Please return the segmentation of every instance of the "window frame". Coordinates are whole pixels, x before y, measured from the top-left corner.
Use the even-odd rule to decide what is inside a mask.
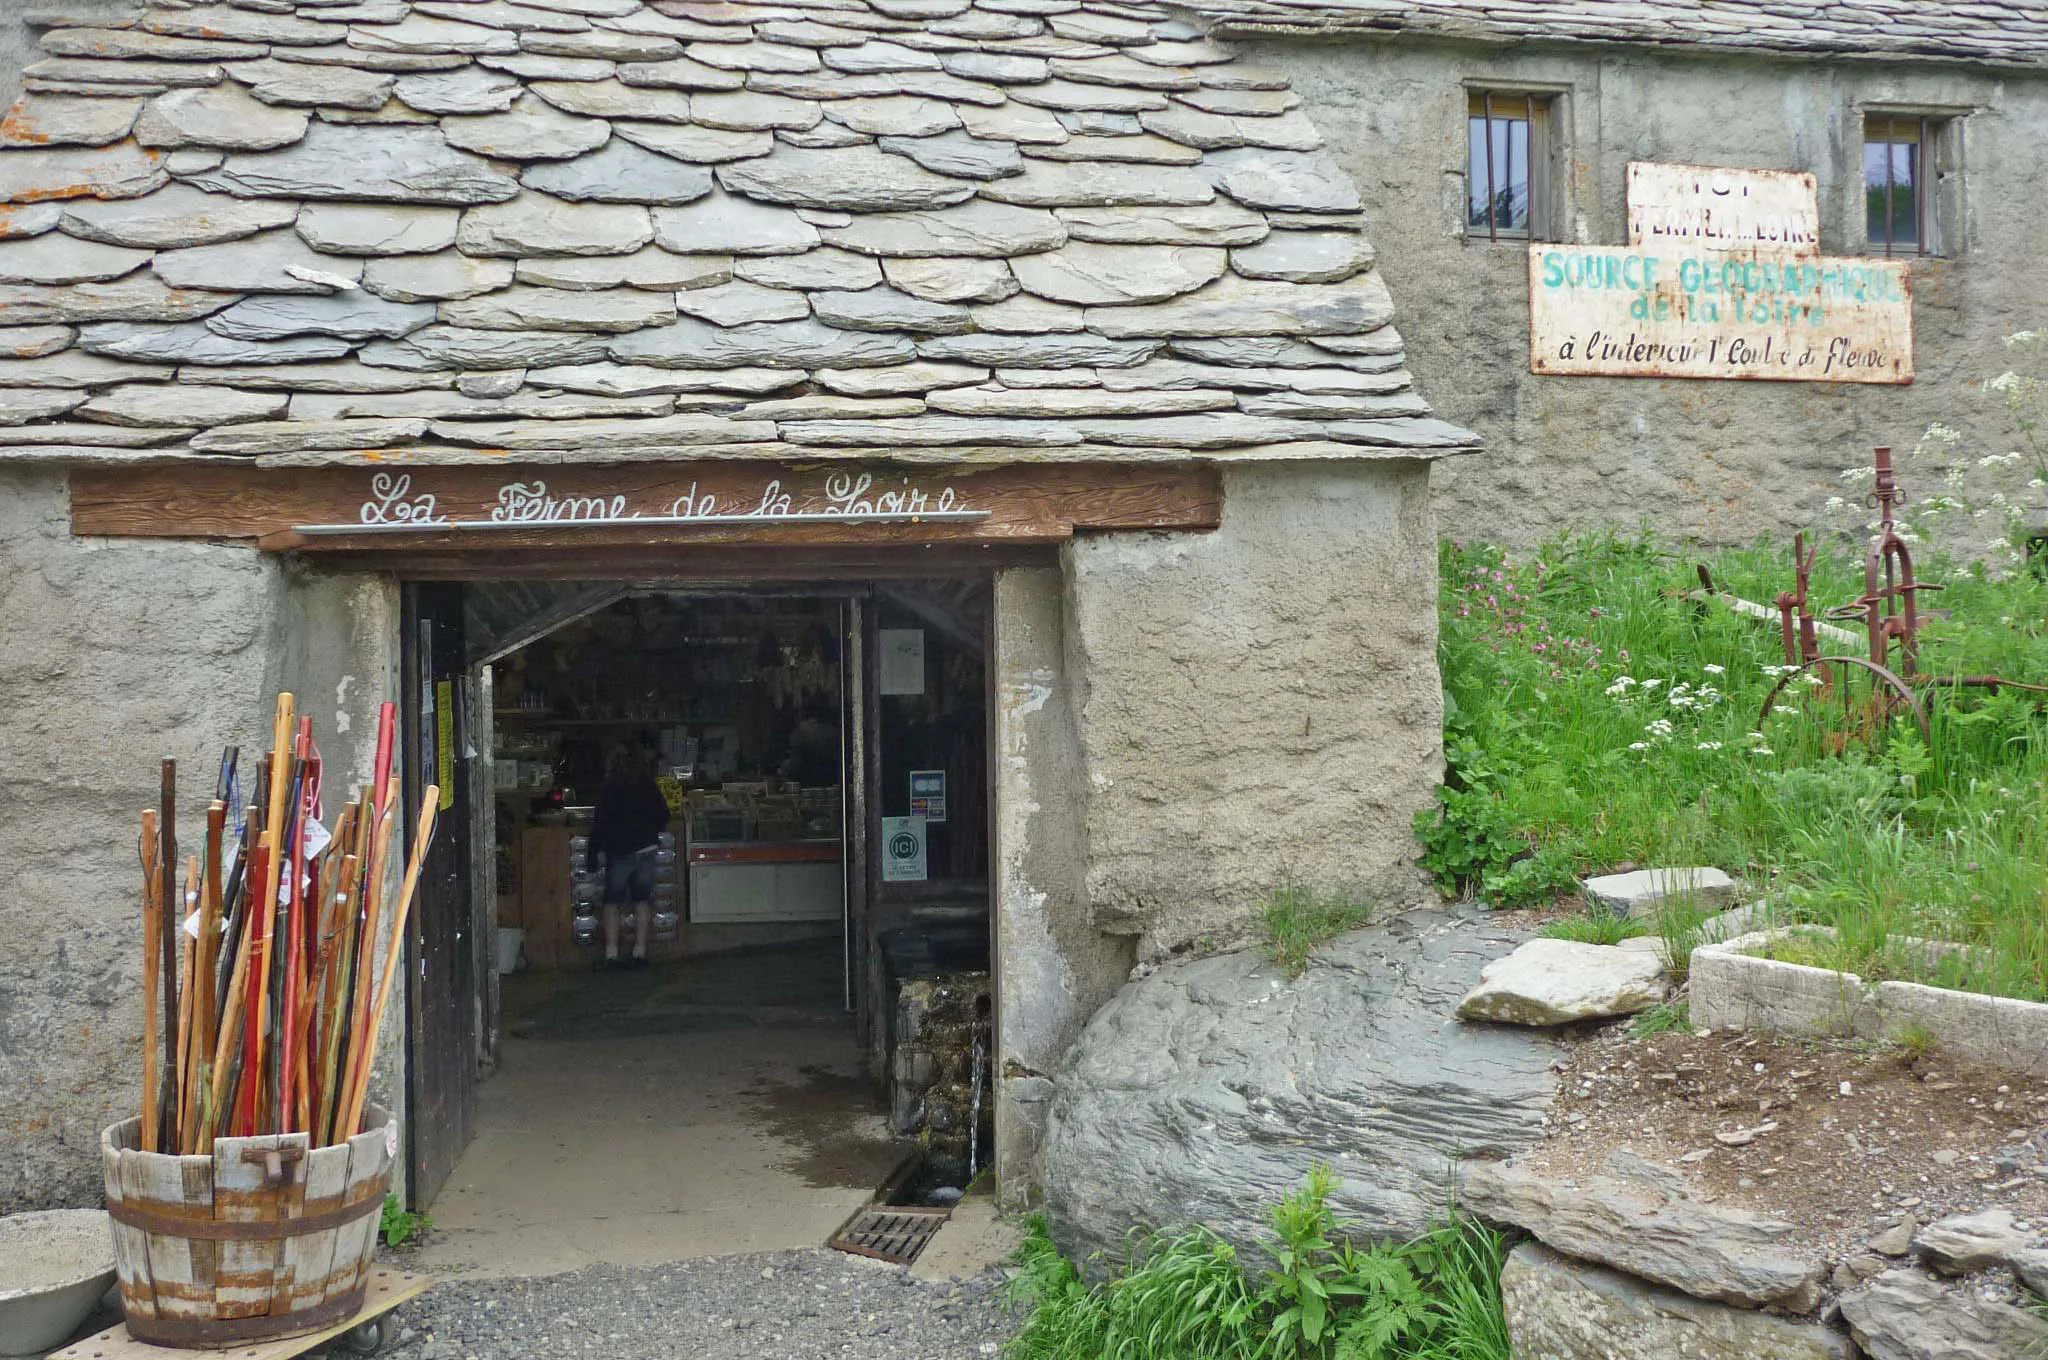
[[[1949,108],[1868,106],[1859,109],[1858,218],[1864,253],[1890,259],[1952,258],[1961,252],[1961,133],[1968,111]],[[1896,181],[1886,183],[1885,233],[1882,240],[1870,232],[1870,195],[1877,186],[1869,176],[1869,149],[1877,147],[1913,147],[1917,161],[1915,182],[1912,187],[1916,241],[1907,244],[1894,241],[1891,225],[1896,215]],[[1888,176],[1896,162],[1896,151],[1887,150],[1885,157]],[[1918,138],[1902,138],[1899,133],[1913,131],[1917,124]]]
[[[1560,87],[1536,84],[1471,80],[1463,83],[1462,117],[1464,156],[1462,178],[1465,188],[1459,210],[1459,232],[1466,240],[1483,239],[1489,243],[1527,244],[1558,240],[1557,225],[1564,217],[1556,198],[1559,115],[1568,92]],[[1483,164],[1472,155],[1474,121],[1481,119],[1506,123],[1526,122],[1528,208],[1527,227],[1504,226],[1494,219],[1499,180],[1493,161],[1494,137],[1490,129],[1482,135],[1487,155]],[[1483,225],[1472,222],[1473,184],[1483,174],[1486,186],[1487,220]],[[1513,134],[1509,132],[1507,175],[1513,176]],[[1504,187],[1512,188],[1511,177]]]

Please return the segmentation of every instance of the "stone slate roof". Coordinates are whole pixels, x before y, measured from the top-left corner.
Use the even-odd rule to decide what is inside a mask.
[[[1973,0],[1948,4],[1936,0],[1191,0],[1190,7],[1211,20],[1214,32],[1403,32],[1488,41],[1597,42],[1680,46],[1740,52],[1895,59],[1938,59],[2013,66],[2048,66],[2048,5],[2039,0]]]
[[[937,460],[1427,457],[1476,445],[1474,435],[1430,417],[1406,370],[1389,297],[1359,226],[1360,199],[1277,74],[1245,64],[1157,6],[1066,0],[239,0],[232,5],[159,2],[125,22],[50,27],[0,136],[0,457],[100,462],[234,456],[277,462],[546,459],[665,457],[866,457]]]

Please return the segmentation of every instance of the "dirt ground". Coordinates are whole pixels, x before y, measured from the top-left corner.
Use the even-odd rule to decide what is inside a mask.
[[[1798,1225],[1786,1245],[1838,1261],[1907,1215],[1922,1225],[1949,1214],[2003,1206],[2034,1227],[2048,1226],[2048,1082],[1949,1059],[1937,1051],[1914,1057],[1895,1047],[1799,1041],[1738,1032],[1671,1031],[1639,1039],[1625,1022],[1569,1037],[1558,1067],[1563,1081],[1536,1164],[1562,1176],[1595,1174],[1612,1149],[1625,1148],[1686,1173],[1698,1197],[1781,1218]]]

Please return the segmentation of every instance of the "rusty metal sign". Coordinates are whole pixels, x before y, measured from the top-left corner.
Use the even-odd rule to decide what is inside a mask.
[[[1819,251],[1820,229],[1816,176],[1812,173],[1641,162],[1630,162],[1626,171],[1628,239],[1631,246],[1679,249],[1754,251],[1761,250],[1813,254]]]
[[[1559,376],[1625,376],[1905,384],[1914,378],[1910,271],[1906,262],[1769,251],[1735,253],[1674,245],[1608,247],[1542,244],[1529,247],[1531,372]]]

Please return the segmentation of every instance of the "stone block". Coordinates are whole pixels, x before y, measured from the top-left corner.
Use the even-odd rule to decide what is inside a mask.
[[[1639,950],[1553,939],[1536,939],[1484,967],[1478,983],[1457,1006],[1459,1019],[1542,1026],[1566,1024],[1588,1019],[1635,1014],[1661,1002],[1669,991],[1663,961],[1656,955]]]
[[[1717,911],[1736,905],[1741,887],[1724,871],[1711,867],[1689,868],[1653,868],[1587,878],[1580,884],[1585,895],[1620,915],[1646,915],[1654,912],[1668,900],[1701,911]]]
[[[1901,1269],[1886,1271],[1861,1289],[1842,1295],[1839,1306],[1855,1341],[1872,1360],[2024,1360],[2048,1349],[2048,1323],[2010,1304],[1983,1298],[1969,1288],[1947,1287],[1917,1270]]]

